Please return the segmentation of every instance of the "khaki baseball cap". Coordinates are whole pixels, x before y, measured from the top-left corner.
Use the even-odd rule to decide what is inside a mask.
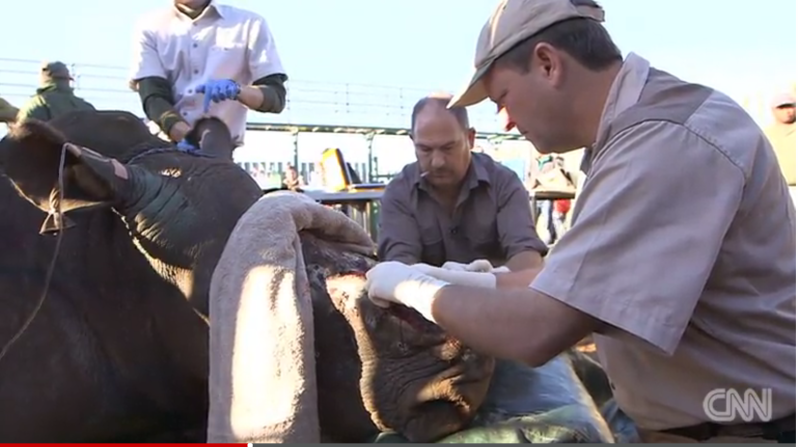
[[[604,22],[604,11],[600,7],[585,4],[592,3],[582,0],[501,0],[491,16],[484,26],[477,41],[474,65],[475,71],[465,89],[451,100],[448,107],[463,107],[477,104],[488,97],[482,79],[491,67],[495,60],[507,52],[517,44],[556,23],[573,18],[587,18]]]

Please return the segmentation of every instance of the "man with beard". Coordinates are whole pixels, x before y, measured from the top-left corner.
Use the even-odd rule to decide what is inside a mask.
[[[795,97],[793,93],[780,93],[774,97],[771,106],[774,119],[774,123],[764,130],[777,156],[782,173],[787,183],[794,202],[796,198],[796,110]]]
[[[218,4],[215,0],[174,0],[172,6],[147,15],[139,22],[134,39],[134,57],[131,87],[139,93],[144,111],[179,148],[188,151],[199,151],[200,142],[185,140],[198,119],[207,116],[217,117],[228,126],[232,141],[221,151],[232,155],[233,148],[242,145],[245,132],[247,111],[252,110],[265,113],[279,113],[284,109],[286,98],[285,83],[287,79],[273,37],[265,19],[256,13],[231,6]]]
[[[465,108],[446,109],[452,95],[436,94],[420,99],[412,111],[410,135],[415,147],[417,161],[406,166],[387,186],[381,202],[378,256],[383,261],[400,261],[407,264],[422,263],[456,269],[466,269],[466,265],[478,260],[488,260],[493,265],[501,265],[513,271],[539,267],[548,248],[537,236],[532,218],[528,193],[515,173],[483,153],[473,153],[475,131],[470,125]]]
[[[607,374],[616,403],[638,426],[643,442],[795,442],[796,376],[796,212],[770,143],[750,115],[726,95],[708,87],[687,82],[654,67],[637,53],[623,56],[602,24],[604,11],[592,0],[501,0],[478,38],[471,83],[450,105],[458,108],[488,100],[505,109],[521,133],[543,154],[559,154],[586,147],[583,169],[588,176],[574,210],[572,225],[538,270],[503,273],[456,272],[431,266],[409,266],[396,262],[382,262],[367,273],[369,295],[377,304],[396,303],[409,306],[476,351],[499,358],[514,359],[538,367],[593,333],[598,357]]]

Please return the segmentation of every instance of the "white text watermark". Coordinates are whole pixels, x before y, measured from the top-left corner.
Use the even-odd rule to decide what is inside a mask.
[[[748,389],[741,393],[734,389],[727,389],[719,388],[711,391],[706,395],[703,401],[703,409],[708,418],[714,422],[731,422],[739,419],[746,423],[755,422],[769,422],[772,418],[772,389],[764,388],[760,390]]]

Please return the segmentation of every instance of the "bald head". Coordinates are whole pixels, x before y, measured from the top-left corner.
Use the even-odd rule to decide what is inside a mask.
[[[470,152],[474,144],[475,132],[470,126],[466,110],[462,107],[446,108],[453,96],[449,94],[433,94],[420,99],[415,105],[412,115],[410,137],[413,141],[420,170],[426,173],[426,183],[436,189],[450,193],[456,193],[468,170],[471,158]]]
[[[411,134],[415,131],[418,118],[421,113],[447,113],[454,117],[464,131],[469,131],[470,125],[468,115],[465,107],[454,107],[447,110],[447,106],[454,95],[447,93],[433,93],[422,98],[416,103],[413,109],[411,117]]]

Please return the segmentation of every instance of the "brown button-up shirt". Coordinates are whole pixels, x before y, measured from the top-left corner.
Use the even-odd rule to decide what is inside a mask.
[[[430,185],[422,179],[416,162],[407,165],[387,186],[381,202],[378,256],[383,261],[394,260],[409,264],[421,262],[437,266],[449,261],[466,263],[478,259],[488,259],[495,265],[501,265],[519,252],[536,251],[543,255],[547,254],[547,247],[537,236],[532,218],[528,193],[517,175],[510,169],[496,162],[486,154],[472,153],[472,161],[452,215],[430,194]]]
[[[586,155],[587,180],[574,208],[573,225],[553,249],[531,287],[611,325],[602,335],[595,335],[598,356],[614,386],[614,396],[621,409],[644,430],[660,430],[694,425],[712,420],[704,402],[714,392],[734,389],[740,396],[752,389],[762,399],[762,389],[772,389],[772,419],[795,413],[796,383],[796,213],[775,157],[758,125],[731,98],[705,87],[688,84],[650,66],[646,60],[632,53],[628,56],[607,98],[596,144]],[[742,414],[732,412],[723,423],[743,423]],[[720,401],[713,408],[720,412],[730,402]]]

